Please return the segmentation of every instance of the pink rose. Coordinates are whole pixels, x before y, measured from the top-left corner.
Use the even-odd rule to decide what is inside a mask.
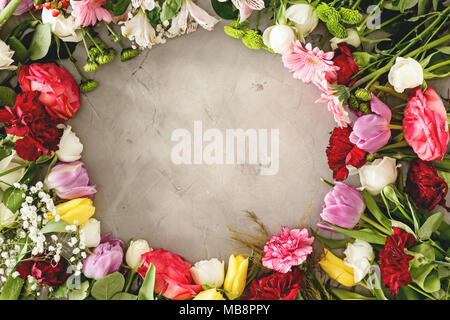
[[[19,75],[19,83],[22,90],[26,92],[31,91],[36,91],[40,93],[38,100],[46,107],[46,111],[51,115],[66,121],[72,118],[80,107],[79,94],[79,89],[77,84],[71,74],[65,69],[58,66],[54,63],[34,63],[29,65],[23,65]]]
[[[420,159],[427,161],[436,160],[441,161],[446,151],[449,138],[447,115],[443,102],[433,88],[428,87],[423,94],[421,90],[418,86],[412,90],[406,107],[404,112],[403,127],[404,136],[406,141],[413,149]]]
[[[151,262],[153,263],[156,270],[155,285],[155,292],[169,299],[176,300],[182,300],[191,299],[201,291],[203,290],[203,286],[192,284],[193,280],[190,271],[192,266],[180,256],[172,253],[164,249],[156,249],[158,250],[148,252],[141,255],[143,263],[141,267],[137,268],[137,271],[143,279],[144,279]]]
[[[286,273],[290,271],[292,266],[296,266],[302,264],[306,259],[308,255],[312,253],[313,249],[311,245],[314,241],[314,237],[309,237],[308,230],[306,229],[290,229],[286,227],[282,227],[282,232],[271,237],[269,241],[265,244],[264,249],[265,254],[262,260],[262,265],[267,268],[275,270],[281,273]]]

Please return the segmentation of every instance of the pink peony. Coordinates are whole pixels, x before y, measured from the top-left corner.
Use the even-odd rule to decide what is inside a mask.
[[[265,254],[262,260],[262,265],[267,268],[272,269],[281,273],[286,273],[290,271],[292,266],[296,266],[302,264],[306,259],[308,255],[312,253],[313,249],[311,245],[314,241],[314,237],[309,237],[308,230],[306,229],[290,229],[286,227],[282,227],[282,232],[271,237],[269,241],[265,244],[264,249]]]
[[[70,2],[73,9],[72,14],[76,19],[76,23],[81,26],[86,27],[90,25],[94,26],[98,21],[104,21],[108,23],[112,22],[112,17],[110,12],[101,6],[106,4],[107,0],[71,0]]]
[[[323,90],[323,81],[325,78],[327,82],[332,83],[337,80],[337,72],[339,69],[331,59],[333,58],[335,52],[325,52],[316,47],[312,50],[312,46],[309,42],[303,49],[301,42],[297,40],[298,41],[293,42],[290,53],[282,57],[283,62],[285,67],[289,69],[295,79],[299,79],[306,83],[313,83]]]
[[[447,114],[443,102],[433,88],[429,87],[422,93],[421,88],[417,87],[411,91],[406,108],[404,112],[403,129],[405,139],[412,148],[419,158],[425,161],[430,161],[434,160],[441,161],[446,153],[449,136]]]

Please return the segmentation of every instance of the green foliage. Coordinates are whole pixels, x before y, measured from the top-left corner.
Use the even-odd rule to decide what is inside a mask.
[[[14,278],[10,275],[7,280],[5,284],[3,286],[2,291],[0,296],[0,300],[18,300],[24,284],[24,280],[22,278],[18,277]]]
[[[160,15],[160,19],[161,21],[165,21],[170,19],[177,14],[180,9],[182,4],[182,0],[165,0],[162,6],[161,14]]]
[[[91,294],[95,299],[100,300],[109,300],[116,294],[122,291],[125,283],[125,280],[122,274],[118,272],[113,272],[115,273],[110,274],[103,278],[96,281],[92,287]]]
[[[25,199],[21,196],[24,194],[24,191],[20,189],[13,187],[8,187],[10,188],[6,189],[2,196],[2,203],[10,210],[14,213],[18,210],[19,210],[24,200]]]
[[[13,107],[15,103],[16,95],[15,91],[12,89],[8,87],[2,86],[0,86],[0,105],[1,107],[6,106]]]
[[[131,0],[110,0],[106,2],[105,8],[109,11],[115,16],[119,16],[125,13],[126,10],[131,2]]]
[[[50,48],[51,43],[52,39],[51,26],[48,24],[39,24],[36,28],[33,36],[29,50],[31,60],[38,60],[44,58],[47,54]]]
[[[151,263],[148,269],[143,283],[140,289],[138,296],[138,300],[154,300],[154,289],[155,281],[156,269],[153,263]]]
[[[157,24],[161,23],[160,16],[161,12],[159,8],[157,7],[155,7],[152,11],[146,10],[146,15],[149,20],[153,25],[157,25]]]
[[[214,10],[219,17],[226,20],[233,20],[238,18],[239,12],[232,3],[231,1],[227,1],[221,2],[217,0],[211,0],[211,3]]]

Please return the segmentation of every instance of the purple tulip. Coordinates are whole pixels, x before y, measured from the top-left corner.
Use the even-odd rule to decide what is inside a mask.
[[[365,209],[364,199],[359,191],[353,187],[338,181],[333,188],[329,191],[324,200],[323,210],[320,215],[323,220],[332,224],[348,229],[352,229],[358,222]],[[336,231],[323,222],[317,224],[320,228],[331,231]]]
[[[22,0],[22,1],[16,9],[14,13],[14,15],[21,15],[28,12],[29,9],[33,9],[34,7],[34,1],[32,0]],[[0,0],[0,11],[4,9],[10,1],[11,0]]]
[[[87,256],[83,263],[83,274],[88,278],[98,280],[106,276],[119,270],[124,256],[124,250],[125,246],[123,241],[119,239],[112,239],[112,234],[107,234],[102,237],[99,245],[92,250],[93,254]]]
[[[51,169],[46,181],[46,185],[51,189],[55,189],[57,195],[62,199],[72,199],[86,197],[90,197],[97,192],[95,185],[89,185],[89,179],[88,174],[81,161],[76,161],[68,163],[59,163]]]
[[[356,120],[353,126],[353,130],[349,137],[350,141],[366,152],[373,153],[386,145],[391,137],[391,133],[389,125],[391,118],[391,112],[388,106],[385,104],[373,94],[371,94],[371,109],[374,114],[363,115]]]

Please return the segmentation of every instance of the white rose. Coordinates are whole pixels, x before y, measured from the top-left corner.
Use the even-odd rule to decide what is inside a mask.
[[[11,65],[14,61],[12,58],[14,54],[14,51],[10,49],[9,45],[7,45],[4,41],[0,40],[0,70],[14,70],[18,67]]]
[[[272,49],[275,53],[285,54],[289,53],[292,42],[296,40],[296,36],[293,28],[286,25],[276,25],[268,28],[264,31],[263,36],[263,41],[266,46]]]
[[[374,254],[372,246],[368,242],[361,240],[357,239],[352,243],[348,243],[346,250],[344,252],[345,256],[344,260],[344,264],[353,268],[354,270],[354,280],[356,283],[361,281],[368,273],[370,268],[370,263],[374,258]]]
[[[203,285],[207,285],[211,287],[217,288],[221,287],[224,281],[224,261],[220,262],[218,259],[214,258],[209,260],[203,260],[196,263],[194,265],[190,270],[192,276],[196,284]]]
[[[52,10],[49,10],[44,7],[42,9],[42,22],[45,24],[49,24],[52,32],[54,34],[62,40],[66,42],[80,42],[82,39],[81,32],[78,26],[75,21],[75,17],[71,15],[66,18],[62,13],[55,17],[52,14]]]
[[[1,175],[0,180],[6,183],[0,183],[0,189],[4,191],[12,185],[17,182],[21,179],[25,172],[25,168],[22,168],[2,176]],[[7,171],[24,164],[24,161],[20,157],[16,156],[16,152],[12,151],[11,155],[6,157],[0,161],[0,173]]]
[[[361,42],[359,35],[357,31],[353,29],[347,29],[347,37],[342,39],[340,38],[335,37],[330,40],[330,44],[332,49],[335,50],[338,48],[338,44],[344,42],[356,48],[360,46]]]
[[[147,241],[142,239],[138,239],[140,240],[131,241],[126,253],[126,261],[128,265],[132,268],[134,268],[138,267],[141,261],[141,255],[150,251],[152,251],[152,249],[149,245]]]
[[[91,248],[91,247],[95,247],[99,245],[101,238],[101,222],[94,218],[89,218],[80,228],[81,231],[82,229],[82,238],[85,243],[86,247]]]
[[[3,227],[9,227],[15,220],[16,215],[10,210],[2,203],[0,205],[0,226]]]
[[[69,124],[68,126],[60,125],[59,128],[64,128],[64,131],[59,143],[59,148],[56,154],[59,160],[63,162],[70,162],[78,160],[81,158],[81,154],[83,150],[83,145],[80,140],[74,132],[72,132],[72,128]]]
[[[395,63],[391,68],[388,75],[388,79],[389,83],[393,86],[396,92],[402,93],[405,89],[412,88],[419,86],[423,83],[424,77],[423,73],[423,69],[419,62],[411,58],[407,58],[397,57]]]
[[[308,36],[318,25],[319,19],[313,7],[308,4],[296,4],[289,7],[286,12],[286,17],[290,20],[295,23],[296,29],[298,30],[302,37]]]
[[[358,170],[360,177],[360,181],[363,188],[367,190],[370,194],[374,195],[378,195],[385,186],[393,183],[396,181],[398,173],[397,170],[396,160],[387,156],[382,159],[377,159],[370,163],[365,164],[363,167]]]

